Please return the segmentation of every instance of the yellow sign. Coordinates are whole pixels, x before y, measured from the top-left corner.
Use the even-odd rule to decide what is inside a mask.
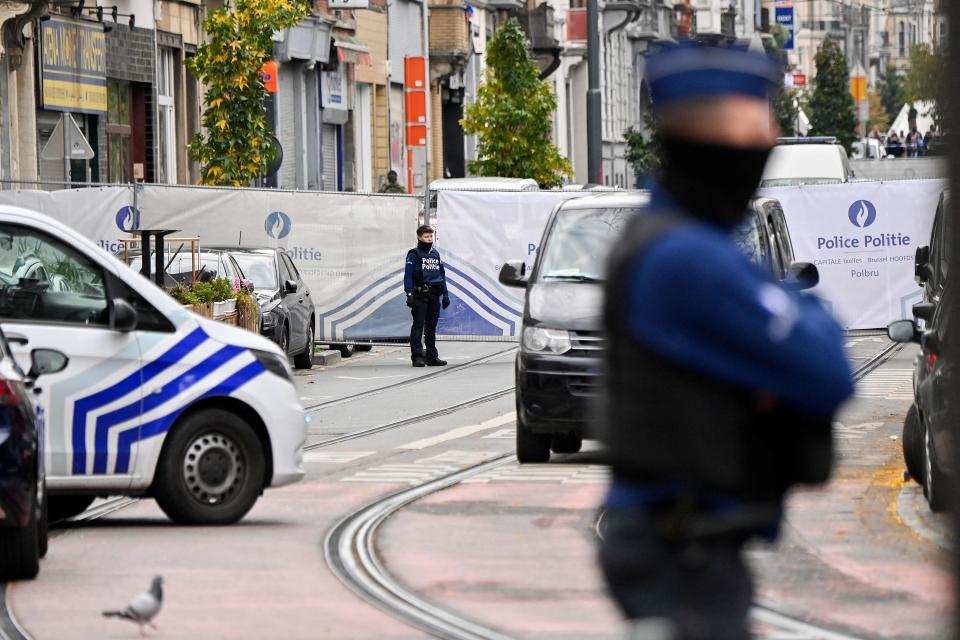
[[[52,14],[48,20],[41,22],[41,81],[42,103],[44,108],[53,110],[95,114],[107,114],[106,43],[103,25],[98,22],[78,20]]]
[[[856,103],[867,99],[867,80],[865,76],[854,76],[850,78],[850,91]]]

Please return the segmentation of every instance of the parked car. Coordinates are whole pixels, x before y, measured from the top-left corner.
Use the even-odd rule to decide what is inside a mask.
[[[503,285],[526,288],[519,354],[515,363],[517,416],[516,451],[519,462],[548,462],[551,453],[573,453],[579,451],[587,431],[591,402],[600,394],[599,378],[603,345],[601,311],[605,257],[627,222],[650,199],[645,192],[613,192],[569,200],[557,205],[547,222],[538,254],[529,270],[523,262],[509,262],[501,267],[499,280]],[[792,246],[778,201],[771,198],[752,198],[749,217],[734,233],[737,244],[753,260],[772,275],[798,289],[815,285],[818,278],[814,264],[793,262]]]
[[[956,331],[955,322],[947,293],[938,303],[924,302],[914,305],[915,317],[928,319],[927,329],[920,330],[913,320],[900,320],[888,325],[888,337],[897,342],[914,342],[920,344],[921,352],[915,360],[913,377],[914,399],[905,417],[902,438],[903,453],[908,473],[922,485],[926,499],[932,512],[946,511],[950,501],[949,494],[953,487],[958,470],[953,453],[957,427],[947,419],[948,404],[956,395],[955,366],[946,358],[942,346],[948,331]]]
[[[949,190],[944,190],[939,199],[931,232],[931,237],[928,245],[917,247],[915,254],[915,279],[923,289],[923,298],[925,302],[938,302],[942,294],[948,270],[952,239],[946,230],[950,197]]]
[[[888,334],[891,339],[900,342],[917,342],[922,349],[914,364],[913,382],[914,400],[905,417],[901,439],[904,459],[909,475],[922,485],[931,511],[944,511],[948,505],[947,493],[957,473],[957,465],[952,455],[955,433],[946,417],[947,403],[955,395],[956,381],[952,380],[954,367],[947,361],[942,346],[948,330],[956,331],[949,298],[945,287],[953,226],[948,215],[949,191],[944,191],[940,198],[928,246],[918,247],[915,260],[915,271],[918,284],[923,288],[923,301],[914,305],[912,311],[914,318],[922,322],[922,328],[913,320],[900,320],[889,325]]]
[[[821,136],[823,137],[799,137],[779,138],[777,144],[772,150],[761,178],[760,187],[790,186],[804,184],[827,184],[848,182],[855,177],[845,149],[835,137]]]
[[[284,250],[279,248],[211,247],[210,249],[225,252],[235,260],[244,276],[253,283],[255,296],[261,308],[260,333],[277,343],[286,354],[293,357],[295,368],[308,369],[313,366],[314,343],[316,315],[310,290],[291,259]]]
[[[163,256],[166,265],[165,276],[165,285],[170,287],[191,282],[191,273],[199,282],[210,281],[220,278],[226,278],[233,282],[238,280],[252,293],[254,288],[252,281],[246,278],[234,258],[227,251],[204,248],[192,255],[189,251]],[[142,265],[142,256],[139,250],[127,251],[127,264],[134,270],[140,272]],[[115,254],[117,258],[123,260],[124,256],[122,251]],[[151,254],[152,261],[156,254]]]
[[[35,350],[31,353],[32,365],[30,372],[25,375],[14,359],[4,334],[0,329],[0,582],[34,578],[39,570],[39,559],[46,554],[48,544],[47,521],[47,506],[41,433],[42,423],[37,417],[43,411],[35,411],[28,390],[40,375],[55,373],[66,367],[67,359],[61,352],[41,349]]]
[[[266,488],[286,485],[303,478],[302,445],[306,435],[306,421],[287,357],[272,342],[251,332],[190,313],[160,288],[112,257],[79,232],[41,213],[0,205],[0,237],[12,238],[12,246],[30,245],[48,272],[83,284],[83,290],[55,291],[31,278],[0,277],[0,320],[14,356],[22,368],[37,367],[37,354],[56,349],[70,358],[61,371],[45,374],[44,383],[33,389],[33,400],[44,409],[43,441],[50,510],[65,518],[80,512],[99,495],[152,496],[171,519],[180,523],[225,524],[242,519]]]

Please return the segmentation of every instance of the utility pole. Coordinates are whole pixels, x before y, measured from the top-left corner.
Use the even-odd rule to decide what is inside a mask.
[[[588,0],[587,11],[587,26],[588,86],[586,112],[587,116],[587,148],[588,182],[596,184],[602,184],[602,133],[600,79],[600,33],[598,0]]]

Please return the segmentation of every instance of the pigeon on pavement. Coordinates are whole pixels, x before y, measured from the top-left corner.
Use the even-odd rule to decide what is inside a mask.
[[[153,578],[150,589],[134,598],[124,610],[102,611],[103,617],[117,617],[132,621],[138,624],[141,636],[145,625],[149,625],[155,629],[159,629],[152,621],[161,609],[163,594],[162,589],[163,579],[160,575]]]

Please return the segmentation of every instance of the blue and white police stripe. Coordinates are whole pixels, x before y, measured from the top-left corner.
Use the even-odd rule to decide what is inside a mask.
[[[101,475],[110,473],[129,474],[133,446],[138,442],[166,432],[185,408],[203,398],[228,395],[266,370],[245,348],[222,344],[213,340],[200,328],[195,328],[171,347],[160,347],[160,354],[144,354],[145,365],[127,373],[118,373],[118,380],[108,380],[97,390],[74,400],[71,420],[72,470],[73,475]],[[116,442],[114,459],[109,455],[111,441]]]

